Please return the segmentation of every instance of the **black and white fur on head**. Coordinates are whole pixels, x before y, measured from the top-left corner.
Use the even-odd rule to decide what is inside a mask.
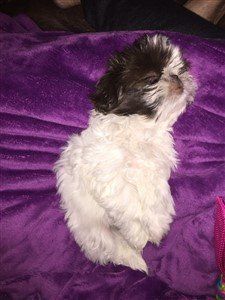
[[[167,119],[169,114],[172,120],[173,114],[180,113],[183,111],[187,104],[192,102],[194,97],[195,85],[191,77],[188,72],[189,66],[188,62],[183,58],[179,48],[171,43],[167,37],[160,35],[156,35],[152,37],[145,35],[134,42],[134,44],[127,48],[122,52],[118,53],[109,61],[108,70],[104,76],[99,81],[97,85],[96,92],[92,97],[93,102],[96,110],[104,114],[112,113],[118,115],[131,115],[136,114],[143,115],[149,118],[162,119]]]
[[[96,109],[91,111],[89,126],[79,135],[72,136],[55,167],[57,178],[58,188],[61,195],[61,204],[65,212],[68,226],[76,241],[89,259],[104,265],[109,262],[124,265],[147,272],[147,266],[142,256],[142,251],[148,241],[158,245],[162,239],[168,232],[175,213],[173,200],[168,182],[171,171],[176,166],[177,160],[172,136],[170,130],[180,114],[184,111],[188,103],[193,101],[195,86],[194,82],[188,71],[188,64],[182,57],[179,48],[171,44],[169,40],[165,37],[157,35],[153,37],[144,36],[110,60],[108,70],[98,83],[96,91],[92,98]]]

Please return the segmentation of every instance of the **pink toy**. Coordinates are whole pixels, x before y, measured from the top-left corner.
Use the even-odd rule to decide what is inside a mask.
[[[215,244],[216,258],[217,264],[221,272],[221,277],[218,281],[217,286],[218,291],[217,294],[217,299],[225,299],[225,204],[222,198],[218,197],[216,201],[215,223]]]

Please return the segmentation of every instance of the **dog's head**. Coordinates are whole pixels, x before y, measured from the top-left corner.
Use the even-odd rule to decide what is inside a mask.
[[[96,110],[104,114],[112,113],[119,115],[126,115],[137,114],[144,115],[150,118],[157,118],[162,115],[165,110],[167,113],[164,117],[175,110],[182,112],[188,103],[193,101],[195,89],[195,85],[192,78],[188,72],[189,66],[186,60],[182,56],[179,48],[171,43],[167,37],[159,35],[151,37],[146,35],[135,41],[133,45],[127,48],[122,52],[116,54],[109,62],[108,69],[104,76],[97,83],[96,91],[92,98]]]

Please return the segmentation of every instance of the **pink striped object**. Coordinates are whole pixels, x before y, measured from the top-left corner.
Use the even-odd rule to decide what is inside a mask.
[[[215,223],[214,233],[215,237],[215,243],[216,261],[221,273],[221,277],[219,280],[217,285],[218,291],[217,299],[225,299],[225,204],[222,198],[223,197],[218,197],[216,201]]]

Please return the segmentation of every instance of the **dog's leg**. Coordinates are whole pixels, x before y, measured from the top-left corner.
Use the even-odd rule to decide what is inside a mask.
[[[83,187],[82,189],[82,184],[78,184],[65,168],[62,159],[56,167],[59,189],[61,196],[61,204],[66,214],[66,218],[68,226],[76,241],[84,252],[87,257],[94,262],[97,262],[103,265],[110,262],[127,266],[135,270],[143,271],[147,273],[147,266],[141,255],[141,252],[131,247],[120,234],[117,229],[110,225],[110,221],[105,211]]]
[[[115,264],[127,266],[135,270],[139,270],[147,273],[147,266],[141,255],[141,252],[131,247],[118,231],[109,224],[108,219],[102,208],[97,206],[88,195],[85,200],[92,204],[90,210],[86,208],[84,213],[80,211],[80,215],[77,215],[76,209],[74,212],[68,211],[71,214],[68,218],[68,225],[77,242],[81,247],[87,257],[92,261],[104,265],[110,262]]]
[[[162,239],[168,232],[175,213],[172,195],[171,195],[169,186],[166,180],[157,185],[152,186],[152,193],[145,202],[143,208],[143,216],[141,221],[143,227],[147,231],[148,235],[148,241],[149,241],[158,245]]]
[[[120,217],[118,217],[118,213],[115,211],[110,211],[109,216],[111,218],[112,222],[116,227],[125,240],[127,241],[130,246],[134,248],[138,251],[142,251],[149,239],[147,233],[142,226],[142,225],[139,219],[135,218],[132,219],[132,216],[130,216],[131,219],[125,221],[121,220],[124,218],[121,216],[121,210],[120,213]]]
[[[73,226],[75,220],[78,220],[77,216],[70,216],[68,223],[71,231],[74,235],[76,241],[81,247],[85,254],[91,261],[99,263],[102,265],[104,265],[110,262],[114,263],[114,264],[127,266],[135,270],[139,270],[147,273],[147,266],[144,260],[141,255],[141,252],[134,249],[127,243],[115,228],[113,228],[104,220],[105,218],[99,215],[98,219],[91,222],[89,217],[87,214],[86,218],[89,218],[89,223],[82,224],[82,221],[77,221],[79,222],[74,228]]]
[[[130,183],[126,183],[120,191],[112,196],[112,192],[108,194],[109,193],[104,193],[100,194],[95,198],[99,205],[104,208],[107,214],[111,224],[113,226],[117,229],[130,246],[134,248],[138,251],[142,251],[146,244],[148,240],[148,234],[144,229],[141,223],[141,218],[143,214],[142,209],[142,205],[135,189]],[[111,183],[107,185],[107,190],[112,191],[115,183]]]

